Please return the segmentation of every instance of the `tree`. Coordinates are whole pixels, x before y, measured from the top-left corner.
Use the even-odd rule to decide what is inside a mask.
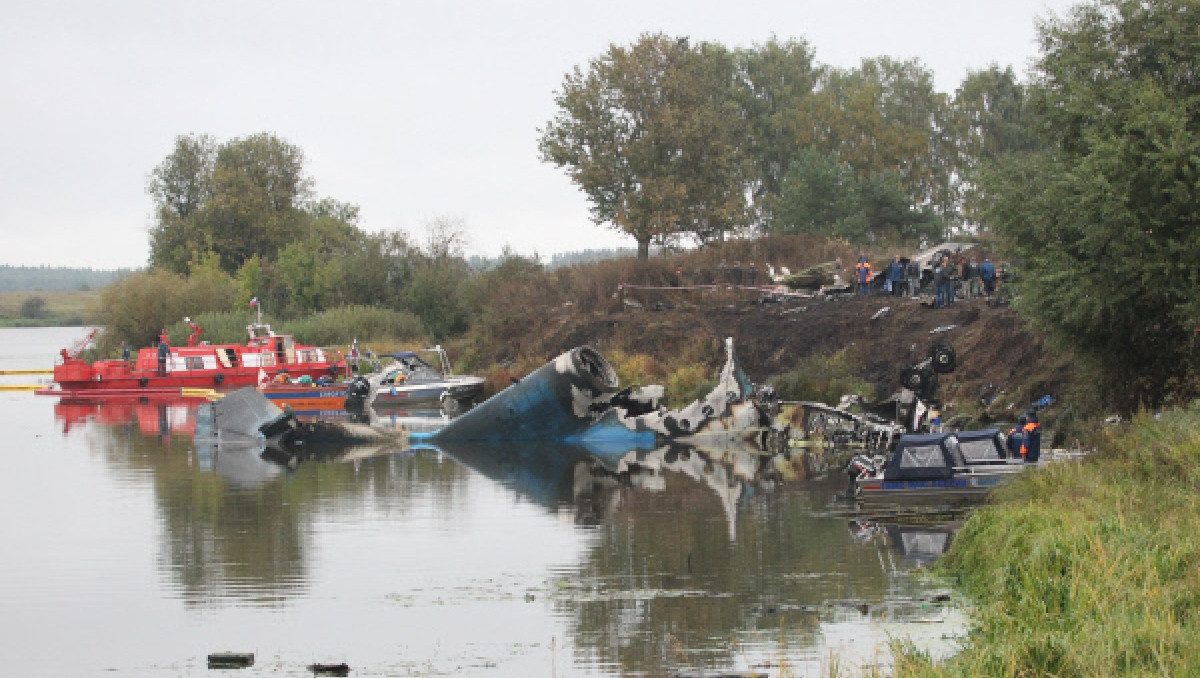
[[[958,142],[958,164],[964,203],[964,215],[969,219],[973,218],[982,199],[978,182],[980,172],[1011,154],[1031,152],[1037,148],[1038,143],[1025,86],[1018,81],[1011,67],[1002,68],[993,64],[986,69],[969,72],[955,94],[956,127],[954,135]]]
[[[1200,81],[1195,74],[1200,58],[1200,8],[1189,0],[1098,0],[1075,8],[1066,18],[1049,20],[1039,27],[1042,52],[1029,93],[1044,132],[1046,149],[1011,157],[984,178],[986,219],[1023,264],[1020,311],[1092,368],[1106,404],[1128,412],[1141,406],[1156,407],[1171,397],[1196,395],[1197,342],[1195,329],[1200,325]]]
[[[814,54],[808,43],[801,41],[780,42],[772,38],[767,44],[737,52],[739,77],[736,94],[747,128],[744,144],[747,190],[754,200],[753,209],[757,221],[765,223],[770,221],[773,202],[781,196],[785,176],[800,153],[805,150],[798,142],[800,134],[796,127],[800,122],[795,113],[806,99],[811,96],[822,71],[813,62]]]
[[[41,319],[47,316],[46,303],[46,299],[39,295],[32,295],[24,299],[21,303],[19,309],[20,316],[32,319]]]
[[[304,153],[297,147],[267,132],[218,144],[206,135],[178,136],[174,151],[152,172],[147,188],[156,205],[156,222],[151,229],[151,264],[184,274],[190,261],[207,252],[217,252],[226,271],[234,274],[251,255],[272,259],[289,243],[305,234],[313,219],[321,215],[314,212],[312,182],[304,173]]]
[[[540,133],[539,149],[543,160],[564,168],[589,199],[592,221],[626,232],[637,241],[639,258],[647,259],[651,242],[685,230],[703,239],[745,223],[745,201],[741,188],[738,146],[740,120],[732,94],[733,60],[726,50],[714,45],[690,46],[687,40],[647,34],[629,48],[612,45],[605,54],[592,60],[586,73],[577,67],[565,80],[555,100],[559,111]]]

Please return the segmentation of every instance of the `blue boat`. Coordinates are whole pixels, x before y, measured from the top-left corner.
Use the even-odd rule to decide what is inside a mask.
[[[860,502],[871,505],[892,504],[915,504],[927,506],[952,506],[977,502],[985,498],[990,491],[1024,468],[1024,464],[1010,463],[1007,459],[988,456],[996,451],[988,447],[999,443],[998,430],[990,429],[975,435],[971,432],[905,435],[900,440],[895,451],[883,464],[875,465],[871,460],[856,458],[851,472],[855,485],[855,495]],[[964,456],[959,435],[967,436],[972,452],[972,462]]]

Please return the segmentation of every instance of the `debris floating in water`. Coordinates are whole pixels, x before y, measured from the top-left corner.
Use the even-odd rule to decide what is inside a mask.
[[[209,654],[207,658],[208,668],[212,669],[217,668],[247,668],[253,666],[255,661],[255,653],[223,652]]]

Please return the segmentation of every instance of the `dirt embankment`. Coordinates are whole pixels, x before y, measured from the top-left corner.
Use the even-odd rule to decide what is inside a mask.
[[[758,383],[795,368],[799,359],[833,354],[846,348],[852,363],[859,365],[859,376],[876,387],[867,399],[885,398],[897,390],[901,370],[927,357],[933,341],[948,341],[958,353],[957,371],[941,377],[939,394],[951,410],[979,412],[981,400],[992,402],[986,410],[999,420],[1010,420],[1033,400],[1047,394],[1059,398],[1070,376],[1066,362],[1050,353],[1009,307],[992,307],[983,299],[960,301],[945,309],[933,309],[910,298],[840,295],[834,298],[794,298],[765,304],[760,293],[750,290],[706,289],[624,290],[621,302],[604,311],[581,312],[569,306],[526,312],[511,324],[511,331],[492,336],[478,357],[490,362],[523,361],[539,356],[545,359],[585,343],[604,353],[614,351],[651,356],[663,362],[677,363],[681,357],[717,368],[723,360],[722,339],[734,336],[737,355],[748,375]],[[872,320],[886,306],[891,310]]]

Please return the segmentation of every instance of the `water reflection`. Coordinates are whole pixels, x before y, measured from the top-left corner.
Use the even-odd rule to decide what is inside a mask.
[[[431,548],[436,531],[403,531],[434,513],[435,519],[453,524],[456,516],[494,514],[498,522],[515,519],[514,507],[528,507],[567,524],[581,537],[570,561],[530,574],[495,573],[508,595],[486,601],[492,625],[518,624],[541,605],[563,631],[555,634],[555,662],[564,675],[587,673],[658,676],[693,670],[766,670],[807,676],[828,661],[829,651],[878,635],[874,659],[897,621],[935,621],[941,631],[956,623],[944,608],[928,608],[928,586],[907,574],[949,542],[953,531],[923,536],[872,522],[870,539],[851,529],[834,498],[843,485],[840,474],[822,481],[820,464],[800,453],[770,455],[752,446],[674,446],[599,455],[584,447],[553,445],[423,447],[387,455],[283,466],[251,450],[219,449],[209,444],[195,401],[63,401],[54,404],[56,426],[68,437],[85,432],[108,465],[149,481],[158,518],[159,566],[171,592],[193,609],[241,605],[278,609],[308,595],[329,575],[315,572],[316,557],[332,523],[352,529],[379,512],[387,541],[373,541],[357,557],[384,567],[399,567],[381,556],[389,549]],[[424,614],[446,604],[441,596],[393,588],[375,593]],[[465,557],[486,560],[493,554],[468,550]],[[446,590],[450,584],[426,583],[432,591]],[[499,498],[480,487],[499,488]],[[393,419],[392,426],[419,425]],[[446,534],[470,529],[452,525]],[[884,547],[899,558],[882,557]]]

